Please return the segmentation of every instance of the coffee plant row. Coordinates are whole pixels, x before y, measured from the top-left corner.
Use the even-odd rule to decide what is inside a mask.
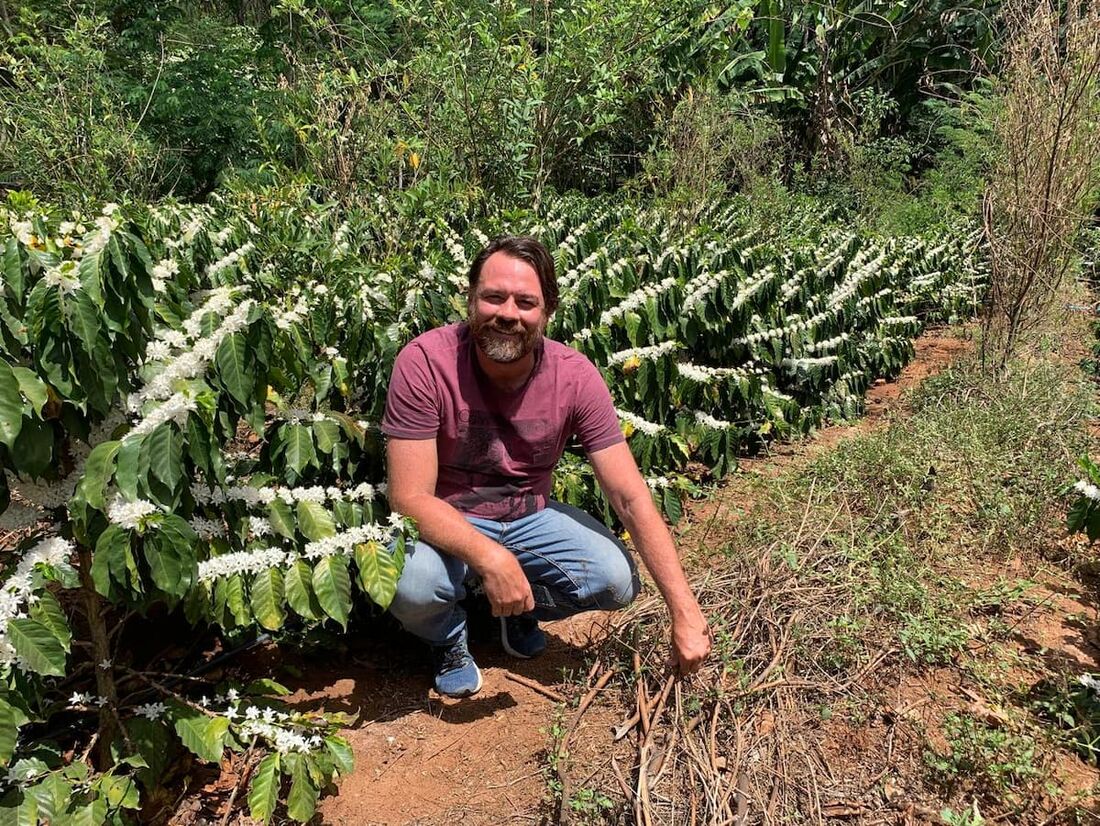
[[[873,239],[806,211],[769,230],[751,227],[743,202],[714,204],[688,233],[661,212],[615,202],[562,198],[537,215],[515,212],[468,221],[466,204],[425,215],[407,204],[340,216],[328,205],[213,201],[209,206],[105,207],[99,215],[66,215],[14,196],[0,220],[0,527],[6,540],[0,616],[0,765],[6,773],[0,818],[20,823],[125,823],[154,806],[182,750],[216,767],[230,749],[251,772],[245,797],[251,817],[267,823],[281,806],[292,820],[309,821],[321,792],[353,767],[336,719],[293,711],[278,700],[287,690],[270,679],[246,685],[207,682],[184,654],[167,667],[131,619],[172,612],[198,630],[219,628],[227,640],[322,623],[346,627],[354,612],[387,608],[416,527],[386,506],[380,419],[392,361],[401,346],[419,332],[463,317],[468,262],[491,234],[535,233],[555,252],[563,298],[549,333],[583,351],[605,372],[628,440],[666,514],[675,520],[700,477],[685,474],[692,461],[726,474],[740,452],[764,440],[857,413],[869,382],[896,373],[912,354],[912,338],[928,320],[970,314],[983,280],[971,234],[929,239]],[[571,455],[556,478],[558,497],[605,513],[586,463]]]

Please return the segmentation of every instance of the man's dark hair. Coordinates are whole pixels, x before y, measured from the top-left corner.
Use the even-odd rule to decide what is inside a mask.
[[[492,239],[472,262],[469,273],[469,294],[471,301],[475,294],[484,262],[493,254],[499,251],[530,264],[537,274],[548,315],[554,312],[558,305],[559,298],[558,287],[553,259],[545,246],[538,240],[529,236],[502,235]]]

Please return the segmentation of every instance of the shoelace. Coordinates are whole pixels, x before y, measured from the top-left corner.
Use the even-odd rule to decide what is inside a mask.
[[[455,644],[441,652],[440,661],[440,670],[445,671],[449,671],[456,670],[462,667],[467,656],[467,651],[463,645],[459,644]]]

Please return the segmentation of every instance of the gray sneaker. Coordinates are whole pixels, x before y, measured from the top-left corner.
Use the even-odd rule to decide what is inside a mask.
[[[454,698],[460,698],[474,695],[481,689],[483,682],[481,672],[468,649],[465,635],[460,640],[450,645],[432,646],[435,688],[442,695]]]

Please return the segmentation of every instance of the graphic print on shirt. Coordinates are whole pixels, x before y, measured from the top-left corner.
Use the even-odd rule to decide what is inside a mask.
[[[462,481],[463,492],[448,497],[451,504],[461,511],[480,505],[480,513],[497,521],[512,521],[539,509],[546,504],[530,487],[530,478],[556,461],[557,434],[545,419],[509,419],[502,415],[482,410],[460,410],[457,419],[456,447],[451,461],[452,481]]]

